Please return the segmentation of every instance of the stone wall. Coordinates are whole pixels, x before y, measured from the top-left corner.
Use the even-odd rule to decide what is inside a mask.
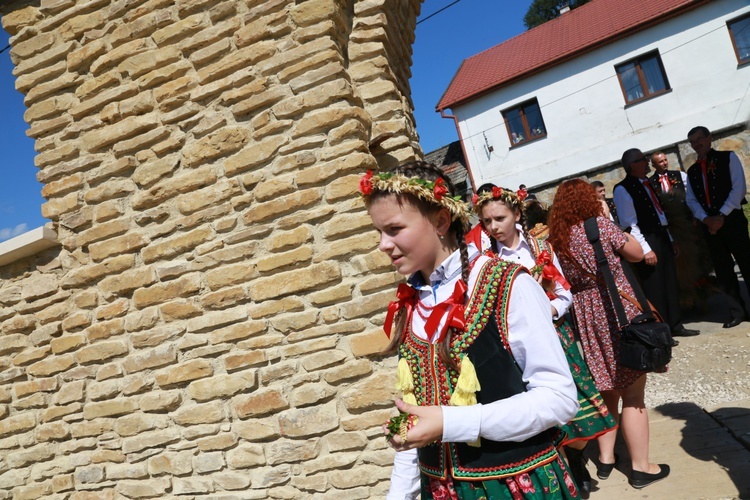
[[[52,221],[62,247],[0,268],[0,498],[91,499],[126,498],[377,498],[386,492],[392,457],[379,427],[393,411],[394,359],[378,355],[385,343],[381,325],[398,276],[377,249],[377,238],[355,190],[362,172],[420,156],[409,97],[411,51],[419,0],[43,0],[5,2],[1,26],[10,33],[17,88],[23,93],[45,199],[41,212]]]

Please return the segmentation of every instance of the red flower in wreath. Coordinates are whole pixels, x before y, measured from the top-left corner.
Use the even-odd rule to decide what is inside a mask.
[[[371,170],[367,170],[366,174],[360,179],[359,186],[359,191],[364,195],[371,195],[373,188],[372,184],[372,180],[373,174]]]
[[[438,178],[435,182],[433,190],[433,194],[439,202],[445,194],[448,194],[448,189],[445,185],[443,178]]]
[[[479,196],[477,194],[473,194],[472,198],[472,202],[475,206],[477,204],[479,200]]]
[[[493,186],[492,189],[492,194],[493,198],[500,198],[503,192],[503,189],[500,187]]]

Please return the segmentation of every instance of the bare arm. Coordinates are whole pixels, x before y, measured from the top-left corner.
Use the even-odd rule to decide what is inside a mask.
[[[625,244],[616,251],[628,262],[640,262],[644,257],[643,249],[641,245],[634,237],[627,233],[625,233],[627,240]]]

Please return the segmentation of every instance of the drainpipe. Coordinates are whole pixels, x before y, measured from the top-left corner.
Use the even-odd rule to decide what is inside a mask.
[[[459,138],[459,142],[462,149],[462,153],[464,154],[464,158],[467,164],[467,171],[471,185],[472,191],[476,191],[476,187],[470,166],[469,167],[469,162],[464,145],[460,128],[458,124],[457,116],[453,115],[447,115],[444,108],[439,108],[438,110],[442,118],[452,119],[456,128],[457,134]]]

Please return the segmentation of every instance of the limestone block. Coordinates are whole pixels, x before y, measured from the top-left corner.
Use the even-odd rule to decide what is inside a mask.
[[[227,452],[226,455],[226,464],[232,469],[241,469],[253,467],[266,464],[263,446],[256,444],[242,444],[236,448]]]
[[[24,350],[24,348],[29,347],[28,336],[20,333],[16,334],[9,334],[3,335],[2,342],[0,345],[0,355],[4,355]]]
[[[129,479],[139,479],[148,477],[147,464],[143,463],[133,464],[126,463],[122,464],[107,464],[105,467],[105,472],[106,478],[110,480]]]
[[[34,376],[49,376],[66,370],[74,365],[75,361],[72,354],[65,354],[61,356],[52,356],[30,365],[26,368],[26,372]]]
[[[119,274],[110,275],[103,279],[99,284],[100,289],[104,292],[111,295],[123,295],[136,289],[153,284],[156,280],[155,272],[153,268],[149,266],[125,271]]]
[[[299,408],[316,404],[328,399],[336,393],[335,389],[329,386],[312,384],[307,384],[295,389],[292,393],[290,399],[291,404],[296,408]]]
[[[263,203],[254,203],[245,214],[243,219],[246,225],[250,225],[266,221],[272,218],[277,218],[282,215],[292,212],[301,212],[318,203],[322,198],[323,191],[318,188],[313,188],[309,189],[296,191],[288,195],[273,199]]]
[[[235,104],[231,109],[235,118],[241,118],[250,115],[259,115],[261,111],[266,110],[285,99],[291,97],[288,89],[277,86],[261,90],[249,95]],[[289,125],[286,122],[284,126]],[[233,96],[228,97],[233,99]],[[256,129],[261,128],[256,126]]]
[[[266,450],[266,460],[268,464],[273,466],[285,463],[293,463],[311,460],[317,457],[319,453],[319,439],[299,440],[295,440],[281,439],[269,444]]]
[[[270,161],[278,151],[287,141],[286,137],[275,136],[256,143],[252,143],[238,154],[231,157],[224,162],[224,167],[227,177],[231,177],[245,171],[259,167]]]
[[[68,53],[77,47],[77,42],[67,42],[63,43],[53,44],[50,48],[31,58],[19,62],[12,72],[16,76],[29,73],[40,69],[54,65],[58,61],[65,59]]]
[[[133,198],[132,203],[134,209],[139,211],[159,205],[168,199],[182,193],[186,193],[207,185],[212,184],[217,181],[217,175],[213,167],[209,166],[200,167],[194,170],[190,170],[161,181],[147,191],[136,194]]]
[[[199,83],[203,85],[225,77],[232,73],[243,68],[251,67],[268,58],[277,50],[274,41],[264,41],[238,50],[222,58],[217,62],[208,66],[203,67],[198,71],[197,75]]]
[[[23,412],[6,418],[0,419],[0,437],[2,437],[27,431],[34,428],[36,426],[37,422],[34,412]]]
[[[113,257],[98,264],[91,266],[87,266],[69,270],[62,280],[62,284],[63,288],[73,288],[99,279],[108,275],[120,273],[132,267],[135,261],[134,256],[130,255],[122,255]]]
[[[110,303],[97,308],[95,316],[97,320],[107,320],[124,315],[129,310],[129,302],[125,299],[117,299]]]
[[[176,280],[160,283],[148,288],[139,289],[134,293],[133,298],[136,307],[141,308],[156,304],[162,303],[175,298],[191,295],[198,291],[201,286],[201,278],[199,274],[191,274],[183,276]]]
[[[168,428],[163,430],[143,432],[133,437],[129,437],[122,440],[122,451],[127,454],[137,452],[149,448],[162,448],[167,444],[175,442],[180,439],[179,431],[174,428]]]
[[[374,374],[370,377],[353,385],[342,394],[342,399],[347,409],[353,413],[360,413],[364,411],[382,408],[391,406],[395,392],[395,381],[393,375],[380,372]]]
[[[60,94],[64,91],[73,87],[80,83],[81,77],[70,73],[64,73],[59,76],[51,80],[36,85],[27,92],[24,101],[25,106],[29,106],[50,96]],[[46,129],[40,125],[29,130],[26,134],[33,137],[40,137],[44,135],[48,132],[63,127],[59,126],[47,126]],[[53,124],[69,122],[71,117],[64,115],[56,121],[50,120]]]
[[[132,480],[128,479],[118,480],[115,489],[118,493],[128,498],[164,498],[171,485],[171,481],[169,477],[161,477],[159,478],[151,478],[147,480]]]
[[[223,402],[219,401],[210,402],[210,403],[191,405],[184,405],[169,416],[179,425],[192,425],[219,422],[225,420],[225,411],[223,407]]]
[[[15,85],[16,90],[22,93],[26,93],[31,89],[62,75],[66,70],[66,65],[65,61],[59,61],[48,68],[41,69],[36,71],[19,76],[16,80]]]
[[[240,392],[251,391],[257,387],[257,383],[254,372],[249,374],[233,375],[219,375],[192,382],[188,387],[188,394],[197,401],[202,402],[220,398],[228,398]]]
[[[244,263],[233,264],[214,269],[206,273],[206,282],[211,290],[217,290],[229,286],[248,283],[257,275],[257,271],[254,266],[248,264]]]
[[[288,483],[292,475],[291,465],[283,464],[278,466],[265,468],[254,469],[251,474],[251,481],[254,488],[264,488]]]
[[[304,269],[284,272],[265,278],[258,278],[251,283],[249,290],[251,296],[256,302],[308,290],[340,279],[340,271],[337,265],[331,262],[319,263]]]
[[[137,400],[133,398],[117,398],[112,400],[93,403],[86,403],[83,408],[83,415],[86,420],[90,420],[101,417],[109,417],[122,415],[130,413],[138,408]]]
[[[105,53],[96,59],[91,63],[90,68],[91,73],[95,76],[101,75],[104,72],[114,67],[127,58],[145,51],[154,49],[155,45],[151,38],[139,38],[129,42],[125,43]]]
[[[265,390],[257,391],[253,394],[236,396],[231,401],[232,408],[240,418],[244,418],[257,417],[288,408],[289,405],[284,396],[277,389],[267,389]]]
[[[305,246],[285,252],[272,255],[272,256],[261,258],[256,261],[257,270],[263,273],[277,272],[284,268],[294,267],[298,268],[312,260],[313,254],[313,250],[310,246]]]
[[[149,50],[134,55],[126,59],[118,65],[118,70],[122,73],[127,73],[133,80],[159,67],[162,67],[178,61],[182,57],[180,51],[174,47],[166,47],[161,49]]]
[[[91,422],[79,422],[71,424],[71,435],[75,438],[98,436],[111,430],[111,423],[112,419],[101,418]]]
[[[117,340],[114,341],[104,342],[99,342],[79,350],[75,355],[76,360],[81,364],[84,364],[94,362],[99,362],[123,355],[129,351],[127,343]]]
[[[153,476],[167,474],[179,476],[192,473],[192,452],[186,451],[184,452],[167,452],[156,456],[148,460],[148,471]]]
[[[62,215],[66,213],[71,212],[79,208],[81,205],[78,192],[73,192],[60,198],[54,198],[42,205],[42,215],[47,218],[54,220],[57,220]]]
[[[10,453],[6,458],[7,465],[12,468],[20,468],[31,464],[48,460],[56,455],[56,447],[51,444],[43,443],[35,446]]]
[[[231,354],[224,358],[224,363],[225,369],[229,372],[235,371],[264,364],[268,361],[266,353],[258,350],[239,354]]]
[[[30,5],[19,9],[16,9],[4,14],[2,17],[2,28],[12,36],[17,35],[24,27],[32,25],[39,21],[43,16],[38,7]]]
[[[41,412],[40,417],[43,422],[53,421],[63,417],[81,412],[82,408],[81,403],[75,402],[67,405],[57,406],[52,406]]]
[[[172,493],[176,495],[201,494],[210,493],[214,491],[213,481],[211,479],[198,477],[189,477],[187,478],[173,478],[172,483]]]
[[[61,474],[53,477],[51,481],[52,491],[57,493],[72,490],[74,487],[74,474]]]
[[[182,363],[175,367],[168,368],[161,370],[155,374],[155,379],[158,385],[162,387],[166,387],[210,376],[214,373],[210,363],[205,360],[197,359]]]
[[[93,152],[116,143],[148,131],[160,125],[158,119],[155,115],[145,115],[128,117],[117,123],[100,128],[84,134],[81,139],[84,147],[89,151]]]
[[[165,366],[176,362],[177,358],[177,350],[174,343],[166,343],[148,350],[136,351],[122,361],[122,365],[126,373],[135,373],[144,370]]]
[[[86,381],[74,381],[63,384],[54,396],[52,402],[55,404],[62,405],[78,401],[83,401]]]
[[[120,25],[112,31],[111,38],[111,43],[116,46],[122,43],[128,42],[138,38],[142,38],[150,36],[155,30],[172,23],[177,19],[171,10],[159,10],[146,13],[142,16],[130,22]]]
[[[243,287],[239,286],[208,293],[201,297],[200,302],[203,307],[207,309],[224,309],[232,306],[238,303],[247,301],[249,298]]]
[[[303,469],[307,475],[315,474],[324,471],[328,471],[334,469],[344,469],[348,468],[356,462],[360,456],[360,452],[358,450],[357,452],[329,454],[308,462],[304,464]],[[384,417],[381,423],[387,421],[389,417]]]
[[[50,347],[54,354],[60,354],[65,352],[72,351],[85,344],[86,342],[86,336],[79,334],[77,335],[67,335],[54,339],[50,343]]]
[[[85,14],[74,17],[63,23],[58,29],[61,37],[64,41],[73,40],[79,38],[84,32],[98,28],[102,26],[106,20],[105,13],[101,9],[87,14]]]
[[[378,483],[379,481],[389,479],[390,473],[386,468],[374,465],[362,465],[357,467],[358,474],[352,474],[348,471],[334,471],[328,475],[330,483],[333,486],[347,491],[358,486],[371,486]]]
[[[214,473],[211,477],[218,487],[225,490],[242,490],[247,489],[251,483],[250,477],[249,479],[246,474],[237,473],[229,471]]]
[[[67,65],[69,70],[84,73],[88,70],[92,62],[103,55],[108,49],[106,40],[103,38],[93,40],[78,48],[70,52],[67,56]]]
[[[188,17],[177,22],[171,24],[154,32],[151,36],[158,46],[162,47],[174,43],[206,28],[210,25],[210,20],[205,14],[199,13]]]
[[[207,453],[201,453],[193,457],[193,470],[198,473],[204,473],[218,471],[222,469],[225,465],[223,455],[221,452],[209,452]]]
[[[130,314],[125,317],[125,325],[126,331],[133,332],[141,331],[141,330],[153,328],[159,320],[158,313],[158,309],[154,307]]]
[[[175,390],[173,391],[153,391],[141,397],[139,404],[142,411],[147,412],[173,411],[182,403],[182,397],[179,391]]]
[[[58,386],[58,379],[54,377],[50,378],[40,378],[25,382],[19,382],[13,385],[13,391],[17,399],[18,399],[33,393],[42,392],[52,392],[57,390]]]
[[[192,193],[187,193],[177,198],[177,207],[180,213],[187,215],[213,206],[214,207],[231,198],[242,194],[238,179],[234,179],[227,181],[221,181],[213,185]]]
[[[62,422],[53,422],[40,425],[37,427],[35,432],[37,441],[43,442],[50,441],[58,441],[68,439],[70,436],[70,428],[69,424]]]
[[[188,61],[181,59],[169,65],[158,68],[138,78],[137,83],[141,89],[150,89],[166,83],[184,75],[193,69],[191,64]],[[165,123],[171,123],[177,120],[165,120]]]

